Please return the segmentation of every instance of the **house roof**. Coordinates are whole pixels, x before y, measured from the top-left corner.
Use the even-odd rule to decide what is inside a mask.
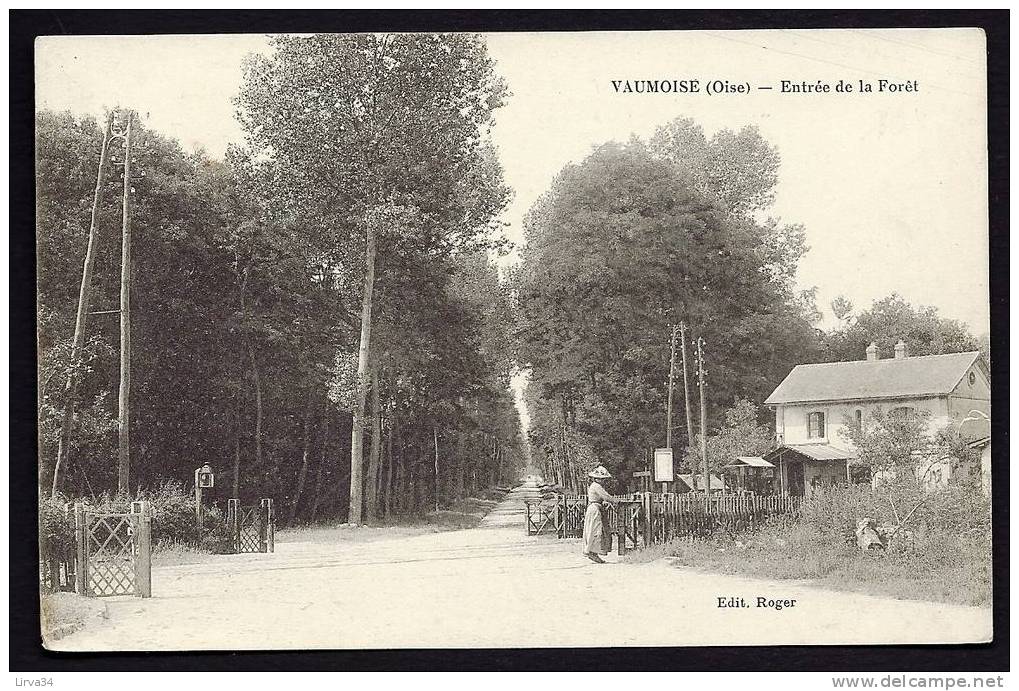
[[[715,474],[711,474],[710,489],[714,490],[716,489],[721,490],[725,489],[726,486],[722,478]],[[694,483],[692,478],[692,474],[677,474],[675,478],[683,482],[692,489],[694,488]],[[704,484],[702,480],[698,485],[698,489],[700,484]],[[702,477],[701,473],[698,478]]]
[[[783,451],[791,451],[807,457],[814,460],[831,460],[840,461],[851,460],[857,457],[853,453],[828,444],[785,444],[771,451],[767,454],[771,459],[780,456]]]
[[[744,466],[757,467],[772,468],[775,466],[761,457],[740,456],[742,457],[737,457],[737,461],[728,464],[724,467],[739,467]]]
[[[766,405],[809,402],[934,396],[951,394],[968,370],[980,356],[978,352],[887,359],[797,365],[765,401]]]

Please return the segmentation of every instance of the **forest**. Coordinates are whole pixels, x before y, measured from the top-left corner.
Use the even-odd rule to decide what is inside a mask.
[[[511,97],[478,35],[289,35],[273,39],[273,53],[248,57],[234,106],[244,136],[219,161],[135,122],[131,155],[131,359],[130,474],[125,488],[117,471],[122,164],[100,180],[94,266],[82,348],[72,357],[78,301],[105,124],[92,118],[43,110],[36,118],[40,491],[65,497],[91,497],[176,483],[187,486],[195,468],[208,462],[216,471],[220,497],[275,498],[279,518],[289,524],[339,518],[354,523],[437,510],[495,486],[513,484],[530,462],[550,480],[576,491],[589,467],[602,463],[621,473],[643,467],[651,450],[665,444],[671,329],[682,321],[691,347],[704,343],[706,445],[713,459],[770,445],[769,416],[759,402],[798,363],[858,359],[872,340],[888,352],[901,337],[917,355],[989,348],[961,324],[892,295],[860,311],[842,297],[829,306],[839,325],[824,331],[814,292],[796,287],[797,264],[807,250],[805,228],[770,215],[781,166],[780,153],[751,125],[708,135],[689,117],[664,123],[650,138],[604,143],[583,160],[564,167],[526,215],[519,263],[500,271],[499,259],[511,251],[500,218],[511,196],[490,134],[496,111]],[[672,433],[678,459],[698,445],[699,413],[676,395]],[[523,430],[510,382],[515,372],[527,373],[528,430]]]
[[[235,103],[245,137],[220,160],[182,150],[180,144],[134,122],[131,183],[131,465],[127,494],[168,482],[189,485],[195,467],[212,465],[222,497],[275,497],[279,519],[289,523],[336,517],[363,520],[431,510],[519,476],[527,452],[509,384],[510,297],[493,260],[505,247],[496,218],[510,194],[486,133],[504,90],[478,36],[329,36],[276,38],[272,57],[253,56],[244,66],[244,82]],[[70,355],[103,127],[92,118],[43,111],[36,115],[40,488],[67,496],[93,497],[117,490],[120,235],[122,170],[115,165],[103,181],[92,290],[82,355],[72,364]],[[64,465],[55,470],[63,410],[73,403],[73,425]],[[353,427],[365,432],[352,464]],[[370,350],[361,324],[369,301]],[[374,272],[370,301],[363,294],[369,272]]]

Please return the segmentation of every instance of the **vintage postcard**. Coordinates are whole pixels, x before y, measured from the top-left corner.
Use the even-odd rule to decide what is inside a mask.
[[[991,641],[991,406],[986,45],[981,29],[928,29],[94,36],[42,36],[35,43],[41,636],[52,651],[143,651],[911,644],[973,643]]]

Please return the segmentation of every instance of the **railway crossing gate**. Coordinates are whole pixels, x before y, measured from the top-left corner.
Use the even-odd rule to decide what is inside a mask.
[[[75,534],[75,592],[81,595],[96,597],[131,595],[146,598],[151,597],[151,511],[148,501],[136,501],[131,504],[128,513],[99,512],[90,510],[82,503],[74,504]]]

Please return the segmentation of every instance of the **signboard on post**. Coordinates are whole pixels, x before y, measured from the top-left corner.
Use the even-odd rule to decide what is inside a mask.
[[[655,450],[654,459],[654,482],[674,482],[673,452],[671,448],[659,448]]]

